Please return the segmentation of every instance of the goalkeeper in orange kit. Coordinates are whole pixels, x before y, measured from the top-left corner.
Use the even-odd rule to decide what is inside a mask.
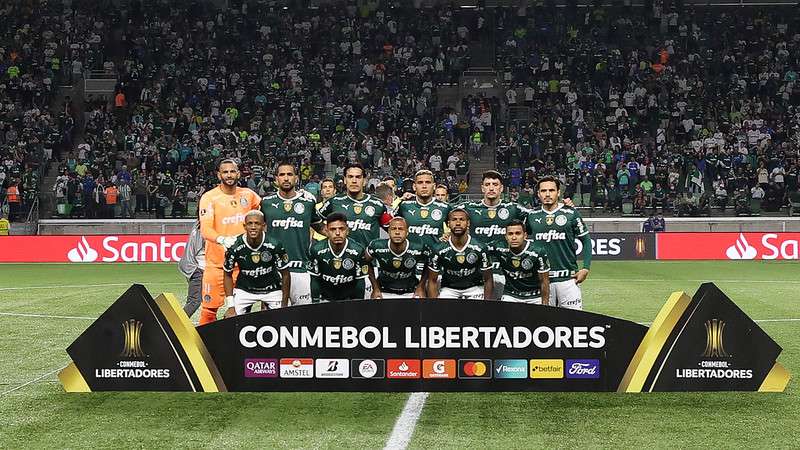
[[[223,266],[226,249],[232,246],[242,232],[246,214],[252,210],[259,210],[261,198],[252,190],[238,186],[240,175],[237,163],[231,159],[223,159],[218,165],[218,177],[221,184],[202,195],[199,206],[200,231],[206,242],[206,266],[202,282],[202,300],[199,320],[200,326],[216,320],[218,309],[225,304],[225,294],[223,282],[224,276]]]

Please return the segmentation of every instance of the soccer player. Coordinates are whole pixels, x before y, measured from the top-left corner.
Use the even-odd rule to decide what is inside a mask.
[[[347,165],[344,170],[346,194],[335,196],[323,203],[318,212],[320,220],[324,220],[330,214],[336,212],[343,213],[347,220],[350,233],[350,239],[364,247],[374,240],[379,238],[379,231],[381,227],[387,225],[391,216],[383,202],[364,192],[365,180],[365,172],[363,166],[357,163]]]
[[[541,209],[530,212],[527,223],[529,234],[540,249],[544,250],[550,264],[550,305],[573,309],[582,309],[582,297],[579,284],[587,279],[591,262],[591,241],[588,230],[579,213],[575,210],[559,202],[560,180],[548,176],[540,179],[537,183],[537,195],[542,205]],[[583,245],[583,267],[579,271],[575,251],[575,238],[581,238]]]
[[[188,288],[186,302],[184,306],[184,310],[188,317],[191,317],[201,305],[202,295],[202,280],[205,268],[205,241],[200,232],[200,222],[196,221],[187,241],[184,253],[179,262],[179,271],[187,278],[188,284]]]
[[[323,204],[329,199],[336,195],[336,184],[334,180],[330,178],[325,178],[320,183],[320,201],[316,205],[316,210],[319,211]],[[326,239],[325,235],[320,233],[323,230],[314,229],[312,232],[312,240],[318,241]]]
[[[502,193],[504,189],[500,173],[493,170],[485,171],[482,177],[481,188],[483,195],[482,201],[468,202],[463,205],[469,215],[470,223],[470,233],[476,240],[488,246],[498,246],[503,244],[507,225],[514,220],[525,221],[530,211],[515,203],[502,201]],[[505,278],[497,264],[493,264],[495,292],[498,296],[502,296],[505,282]]]
[[[534,242],[528,239],[525,224],[517,219],[506,225],[505,242],[490,249],[493,260],[499,264],[506,280],[505,288],[501,301],[549,305],[549,265],[546,255],[536,251]]]
[[[240,175],[237,163],[232,158],[219,161],[217,174],[220,184],[202,195],[199,206],[200,229],[203,237],[206,241],[206,268],[203,275],[202,289],[203,299],[199,320],[201,326],[216,320],[218,309],[224,304],[225,294],[223,280],[223,267],[225,251],[233,245],[241,232],[246,213],[259,208],[261,199],[256,193],[249,189],[238,186]]]
[[[371,263],[379,269],[377,279],[371,279],[373,286],[371,298],[375,299],[386,298],[414,298],[425,297],[424,284],[417,281],[416,274],[417,265],[425,265],[429,257],[429,250],[423,244],[409,240],[408,224],[403,217],[395,217],[389,222],[388,239],[382,239],[370,242],[366,251],[366,261]]]
[[[448,223],[451,233],[447,241],[438,243],[436,247],[431,250],[431,261],[429,267],[429,275],[427,281],[427,292],[429,297],[468,299],[493,299],[493,279],[487,247],[471,237],[469,233],[470,221],[468,213],[462,208],[453,208],[448,215]],[[441,272],[442,277],[440,293],[438,283],[438,276]]]
[[[312,299],[314,303],[364,298],[364,279],[370,276],[371,269],[364,258],[365,248],[354,240],[349,238],[350,231],[348,225],[347,217],[342,213],[335,212],[329,215],[325,226],[328,239],[314,243],[309,253],[312,294]]]
[[[296,189],[298,177],[295,166],[288,162],[280,162],[276,168],[275,179],[278,189],[276,193],[267,196],[261,201],[260,208],[265,217],[268,235],[283,244],[289,256],[289,268],[292,280],[292,288],[290,294],[290,301],[294,305],[311,303],[310,278],[308,271],[308,251],[310,246],[312,229],[311,225],[319,221],[316,211],[316,206],[314,197],[306,191]]]
[[[435,189],[434,195],[437,201],[444,203],[449,203],[449,194],[447,186],[442,184],[438,184]]]
[[[254,303],[261,302],[271,309],[287,307],[292,280],[288,269],[290,265],[289,256],[280,241],[268,236],[265,231],[266,227],[264,214],[257,209],[246,213],[244,226],[245,232],[237,238],[233,246],[226,251],[224,266],[224,285],[226,296],[225,302],[227,307],[233,307],[237,316],[248,312]],[[239,267],[239,274],[234,282],[233,269]]]
[[[414,187],[415,199],[402,201],[399,206],[396,215],[405,219],[408,224],[408,232],[410,240],[424,245],[431,249],[438,243],[445,230],[445,223],[451,208],[447,203],[440,202],[433,197],[435,187],[433,173],[428,170],[419,170],[414,177]]]

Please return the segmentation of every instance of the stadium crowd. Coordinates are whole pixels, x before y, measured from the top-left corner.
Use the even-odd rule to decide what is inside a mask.
[[[498,163],[507,169],[512,189],[524,200],[533,198],[533,181],[543,173],[555,173],[566,184],[566,196],[574,196],[578,205],[628,211],[671,206],[679,213],[701,213],[711,205],[736,207],[739,212],[748,212],[753,204],[774,211],[797,197],[800,132],[800,89],[796,86],[800,52],[797,8],[755,9],[749,14],[713,9],[677,11],[655,2],[652,10],[592,8],[583,15],[562,14],[559,10],[542,8],[524,18],[515,16],[511,10],[497,10],[497,67],[503,70],[506,106],[529,106],[531,121],[516,123],[501,131],[498,141]]]

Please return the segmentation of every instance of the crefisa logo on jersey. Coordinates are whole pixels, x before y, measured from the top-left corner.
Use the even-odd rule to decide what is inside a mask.
[[[119,355],[120,359],[114,368],[95,368],[95,378],[112,379],[117,379],[170,378],[170,369],[166,368],[157,368],[149,367],[148,357],[142,345],[142,336],[145,329],[142,321],[132,318],[121,323],[122,337],[122,347]]]

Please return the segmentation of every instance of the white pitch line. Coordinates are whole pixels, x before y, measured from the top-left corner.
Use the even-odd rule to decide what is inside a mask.
[[[768,283],[779,284],[783,283],[790,284],[800,284],[800,280],[721,280],[699,279],[619,279],[593,278],[589,277],[584,283],[589,283],[593,281],[608,282],[668,282],[673,283],[677,281],[700,282],[727,283],[741,283],[745,284],[750,283]]]
[[[27,382],[14,388],[5,391],[0,393],[0,397],[5,395],[23,388],[27,386],[43,379],[61,370],[67,366],[63,366],[49,372],[33,380]]]
[[[6,287],[0,288],[0,291],[24,290],[31,289],[49,289],[72,288],[82,288],[105,287],[129,286],[132,284],[144,284],[137,282],[132,282],[130,283],[118,283],[98,284],[76,285],[58,285],[36,286],[12,287]],[[160,282],[158,283],[149,283],[152,285],[175,285],[184,284],[186,283],[174,282]]]
[[[402,411],[395,424],[391,434],[388,439],[383,450],[405,450],[409,444],[412,437],[418,420],[424,407],[425,402],[428,396],[428,392],[417,392],[410,395]]]
[[[67,319],[86,320],[96,320],[96,317],[74,316],[47,315],[39,314],[15,313],[0,312],[0,316],[24,317],[37,318]]]
[[[796,322],[800,321],[800,318],[779,318],[775,319],[754,319],[753,321],[757,323],[774,322]],[[640,325],[649,326],[653,323],[651,322],[637,322]]]

